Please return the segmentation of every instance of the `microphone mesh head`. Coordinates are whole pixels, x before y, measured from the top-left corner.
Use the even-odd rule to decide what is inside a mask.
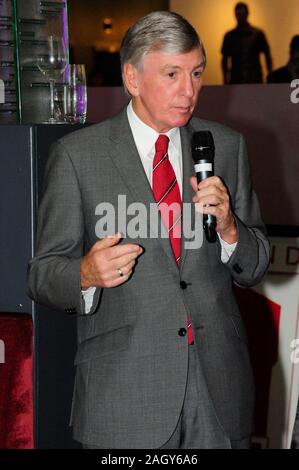
[[[211,131],[199,131],[194,133],[193,133],[191,145],[192,147],[192,157],[194,162],[204,159],[205,160],[213,161],[215,152],[214,141]]]

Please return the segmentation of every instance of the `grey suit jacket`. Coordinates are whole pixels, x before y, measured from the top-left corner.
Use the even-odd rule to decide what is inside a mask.
[[[191,315],[199,364],[216,414],[226,436],[234,440],[248,436],[252,430],[254,387],[248,355],[246,335],[232,290],[233,281],[242,286],[251,286],[259,281],[267,269],[269,258],[269,246],[265,236],[257,200],[251,186],[250,173],[244,141],[241,135],[219,124],[193,118],[187,126],[181,129],[183,157],[183,202],[191,202],[193,193],[188,180],[194,173],[190,152],[191,135],[194,131],[208,129],[213,133],[216,148],[215,163],[215,174],[222,177],[229,189],[238,227],[239,241],[236,250],[227,264],[221,262],[220,243],[210,244],[204,239],[201,249],[186,250],[182,239],[181,266],[178,270],[168,239],[158,238],[126,239],[122,242],[134,242],[144,246],[144,254],[140,257],[130,280],[115,289],[97,289],[90,315],[85,315],[80,286],[80,264],[82,257],[97,240],[95,226],[98,219],[94,209],[100,202],[108,201],[117,208],[118,194],[126,195],[128,204],[139,201],[148,206],[155,201],[134,142],[125,110],[113,119],[91,126],[60,139],[53,148],[47,166],[44,183],[44,193],[39,210],[36,256],[30,262],[28,285],[30,295],[37,301],[53,308],[78,313],[78,349],[75,361],[77,366],[71,419],[74,430],[74,437],[80,441],[101,447],[116,448],[158,448],[169,439],[177,424],[183,403],[187,377],[188,351],[187,337],[177,333],[187,325],[187,316]],[[187,288],[181,289],[181,281],[187,282]]]

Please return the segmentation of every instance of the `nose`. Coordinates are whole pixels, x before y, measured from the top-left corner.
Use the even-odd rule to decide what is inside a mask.
[[[182,85],[182,91],[184,95],[185,96],[189,98],[193,98],[194,94],[194,84],[192,78],[193,77],[188,74],[187,73],[184,77]]]

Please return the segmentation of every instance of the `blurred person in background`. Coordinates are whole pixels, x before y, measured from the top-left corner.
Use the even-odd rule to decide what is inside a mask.
[[[290,55],[288,63],[284,66],[273,71],[268,75],[267,80],[268,83],[288,83],[295,79],[299,79],[299,35],[295,35],[292,39],[290,45]]]
[[[263,78],[262,69],[260,61],[260,54],[263,53],[266,59],[267,73],[271,72],[272,68],[272,62],[269,45],[265,35],[263,31],[253,26],[248,22],[249,10],[247,4],[243,3],[238,3],[235,7],[235,14],[237,21],[237,27],[225,34],[221,51],[222,55],[222,62],[223,80],[224,84],[236,84],[263,83]]]

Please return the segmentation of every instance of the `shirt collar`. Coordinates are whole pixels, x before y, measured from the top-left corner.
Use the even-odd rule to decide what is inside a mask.
[[[133,108],[132,101],[129,102],[127,109],[127,114],[129,122],[138,151],[141,156],[145,157],[152,153],[155,143],[159,135],[159,133],[155,130],[146,124],[138,117]],[[177,152],[180,152],[180,135],[179,128],[178,127],[170,129],[165,135],[169,136],[170,141],[169,145],[174,147]]]

